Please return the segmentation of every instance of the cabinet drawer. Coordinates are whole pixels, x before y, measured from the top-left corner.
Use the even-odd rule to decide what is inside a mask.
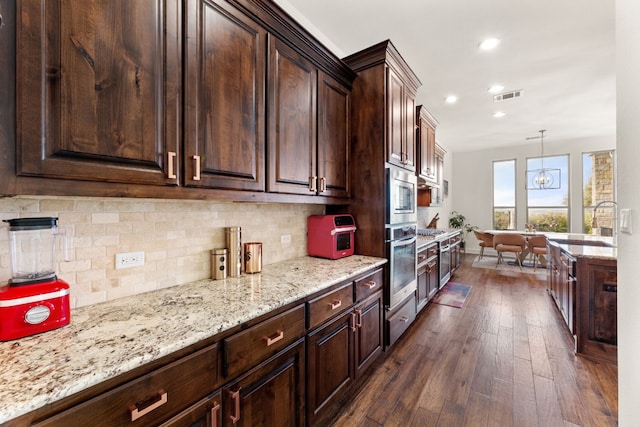
[[[410,298],[390,316],[386,319],[388,335],[388,346],[393,345],[398,338],[408,329],[415,319],[416,313],[416,307],[415,296]]]
[[[353,297],[353,285],[350,281],[349,283],[329,293],[308,302],[309,318],[309,329],[312,329],[321,324],[328,319],[348,308],[352,306],[354,302]]]
[[[379,269],[364,277],[355,281],[355,285],[356,301],[361,301],[379,290],[383,289],[384,279],[383,269]]]
[[[297,340],[305,334],[305,327],[304,323],[305,317],[304,304],[296,307],[262,322],[244,331],[238,333],[224,340],[225,344],[225,366],[226,376],[231,378],[243,372]]]
[[[156,425],[170,418],[213,391],[217,384],[217,345],[212,345],[107,392],[36,424],[37,427],[48,426],[82,427],[91,426],[141,426]]]

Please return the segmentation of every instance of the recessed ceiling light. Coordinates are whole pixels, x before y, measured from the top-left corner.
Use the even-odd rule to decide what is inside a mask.
[[[493,85],[487,90],[491,93],[493,94],[500,93],[503,89],[504,91],[504,86],[497,84]]]
[[[445,100],[446,103],[451,104],[456,103],[458,98],[454,95],[450,95],[446,97]]]
[[[481,50],[491,50],[495,48],[499,45],[500,41],[499,39],[495,38],[489,38],[482,41],[479,46]]]
[[[506,114],[506,113],[502,111],[499,111],[493,114],[494,119],[495,118],[500,118],[505,116]]]

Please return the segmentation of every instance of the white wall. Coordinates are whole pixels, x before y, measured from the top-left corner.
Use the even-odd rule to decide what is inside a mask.
[[[516,227],[523,230],[526,222],[526,192],[525,188],[526,158],[540,156],[540,142],[518,141],[511,147],[469,152],[455,152],[450,157],[451,175],[449,188],[451,208],[465,215],[469,223],[483,229],[492,229],[492,165],[494,160],[516,160]],[[553,155],[570,154],[570,232],[581,233],[582,215],[582,152],[615,149],[615,136],[608,136],[597,138],[558,141],[554,139],[550,129],[544,145],[545,155]],[[467,252],[478,252],[477,241],[470,235]]]
[[[640,157],[640,77],[640,30],[638,24],[640,13],[640,2],[636,0],[616,0],[617,64],[618,199],[620,208],[630,208],[635,218],[634,231],[632,235],[620,233],[618,240],[619,247],[618,264],[618,346],[619,426],[638,426],[640,418],[640,406],[637,401],[640,393],[640,287],[638,287],[638,262],[640,258],[640,171],[638,165]]]

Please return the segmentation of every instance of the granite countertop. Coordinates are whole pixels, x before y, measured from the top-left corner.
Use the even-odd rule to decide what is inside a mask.
[[[385,263],[386,259],[356,255],[336,260],[304,257],[264,266],[262,273],[216,281],[204,280],[72,310],[70,325],[38,335],[0,343],[0,359],[3,365],[0,371],[0,424],[174,352],[293,302]]]
[[[617,260],[617,243],[614,237],[577,233],[535,232],[507,230],[485,230],[488,232],[495,233],[518,233],[526,236],[543,235],[560,247],[561,249],[575,257],[582,257]]]

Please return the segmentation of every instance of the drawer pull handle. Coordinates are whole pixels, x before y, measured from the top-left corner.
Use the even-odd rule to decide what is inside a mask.
[[[410,320],[409,319],[407,316],[403,316],[399,318],[400,321],[404,323],[406,323]]]
[[[217,401],[215,401],[210,411],[211,421],[211,426],[213,427],[217,427],[217,414],[220,409],[220,403]]]
[[[193,156],[195,172],[193,179],[195,181],[200,181],[201,179],[201,158],[198,154]]]
[[[427,255],[419,255],[418,258],[419,261],[422,261],[426,259],[427,257]]]
[[[280,330],[282,331],[279,331],[275,334],[270,337],[267,337],[266,340],[266,345],[269,346],[283,339],[284,335],[284,331]]]
[[[140,418],[158,408],[168,402],[168,397],[167,393],[163,390],[159,390],[157,395],[139,402],[134,405],[130,407],[131,419],[132,422]],[[140,406],[144,407],[140,410]],[[154,403],[150,403],[151,400]]]
[[[171,152],[168,152],[168,161],[167,165],[168,171],[168,178],[171,179],[175,179],[178,177],[175,173],[175,164],[176,154],[177,153],[169,151]]]
[[[361,328],[362,326],[362,311],[363,310],[359,309],[355,311],[355,312],[357,316],[356,318],[357,320],[355,325],[357,328]]]
[[[230,398],[234,401],[234,410],[235,414],[228,415],[232,423],[235,424],[240,420],[240,387],[237,391],[233,392],[229,391],[229,394]]]
[[[363,284],[363,286],[367,286],[369,288],[367,289],[372,289],[376,287],[378,283],[372,280]]]
[[[332,303],[329,304],[331,310],[334,310],[340,307],[341,307],[342,303],[341,300],[337,300]]]

